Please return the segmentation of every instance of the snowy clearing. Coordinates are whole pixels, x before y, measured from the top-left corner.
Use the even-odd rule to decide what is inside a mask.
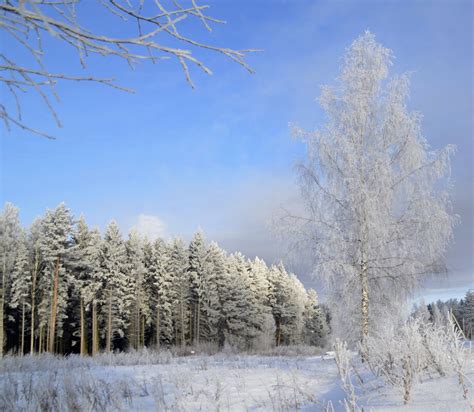
[[[146,352],[140,354],[100,355],[95,358],[83,358],[76,356],[64,358],[47,355],[20,358],[6,357],[0,364],[0,410],[31,411],[35,410],[80,411],[85,410],[114,411],[118,410],[129,411],[292,411],[296,410],[311,411],[326,410],[330,402],[336,411],[344,410],[340,402],[344,397],[338,378],[337,368],[334,360],[319,356],[270,356],[218,354],[210,356],[204,355],[173,357],[167,352],[156,353]],[[391,388],[381,387],[360,394],[360,405],[374,410],[459,411],[471,411],[472,395],[469,401],[463,400],[455,378],[433,378],[415,385],[413,401],[407,406],[403,405],[402,396]],[[468,378],[472,381],[474,377],[471,357]]]

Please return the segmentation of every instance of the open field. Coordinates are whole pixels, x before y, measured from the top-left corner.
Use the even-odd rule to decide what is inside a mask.
[[[293,411],[344,410],[340,402],[345,396],[340,386],[335,361],[329,356],[273,356],[229,354],[174,356],[168,351],[157,352],[143,351],[139,353],[100,355],[94,358],[74,356],[66,358],[44,355],[32,357],[5,357],[0,364],[0,410],[17,411],[55,410],[60,411],[233,411]],[[400,395],[391,388],[379,386],[377,382],[365,382],[366,393],[360,392],[359,405],[377,410],[456,411],[471,411],[470,401],[464,400],[454,378],[433,378],[415,385],[413,401],[408,406],[404,406]],[[471,381],[474,377],[471,357],[468,377]]]

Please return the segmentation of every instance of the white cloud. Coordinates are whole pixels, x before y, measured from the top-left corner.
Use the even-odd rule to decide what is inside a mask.
[[[139,214],[136,224],[132,226],[131,230],[135,230],[135,231],[151,240],[154,240],[159,237],[165,237],[166,231],[166,225],[159,217],[151,215]]]

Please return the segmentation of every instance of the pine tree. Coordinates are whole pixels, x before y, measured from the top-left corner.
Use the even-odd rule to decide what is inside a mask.
[[[317,292],[313,289],[309,289],[307,292],[304,315],[304,324],[303,339],[306,344],[316,346],[323,347],[327,344],[328,328],[324,314],[319,306]]]
[[[3,211],[0,217],[0,269],[2,272],[0,288],[0,358],[2,358],[4,353],[5,339],[5,316],[4,312],[6,303],[9,299],[9,289],[11,284],[10,275],[13,268],[20,229],[18,213],[19,214],[18,208],[10,203],[6,203]]]
[[[188,251],[189,260],[188,269],[188,273],[190,280],[190,296],[191,320],[191,326],[190,330],[192,334],[190,338],[195,344],[199,344],[201,332],[201,326],[203,322],[203,307],[202,303],[203,299],[205,284],[205,268],[206,248],[203,234],[199,230],[193,237],[190,243]]]
[[[101,302],[102,322],[105,332],[105,347],[106,351],[111,351],[113,347],[115,337],[123,338],[128,325],[128,306],[129,302],[126,300],[128,284],[126,273],[127,253],[124,242],[117,224],[115,221],[111,221],[107,227],[101,247],[99,276],[102,286],[98,291],[100,295],[96,297],[97,301]]]
[[[31,305],[30,334],[30,352],[32,355],[35,351],[35,345],[37,334],[37,307],[36,303],[39,297],[38,286],[38,279],[42,270],[43,266],[40,249],[40,241],[42,230],[42,220],[38,218],[33,221],[33,222],[30,228],[29,245],[32,263],[31,268],[32,278],[30,296]]]
[[[66,268],[67,253],[71,238],[73,221],[69,210],[62,202],[56,209],[47,211],[42,222],[42,231],[39,240],[39,247],[44,265],[40,280],[40,286],[42,295],[38,308],[40,326],[44,334],[44,329],[47,325],[48,329],[46,338],[47,342],[46,346],[41,346],[52,353],[56,351],[56,347],[58,342],[56,338],[62,336],[63,328],[63,322],[66,317],[68,295],[68,291],[70,280]]]
[[[172,285],[172,289],[170,293],[173,304],[173,310],[172,308],[175,334],[175,344],[184,347],[189,337],[190,315],[189,301],[190,297],[190,286],[189,277],[187,273],[188,263],[188,257],[181,239],[175,238],[170,247],[170,252],[166,270],[171,279]]]
[[[94,299],[94,281],[95,275],[99,269],[100,261],[100,249],[101,241],[100,234],[97,229],[90,230],[87,225],[83,216],[81,216],[77,223],[73,236],[72,244],[69,253],[73,275],[72,301],[75,302],[74,306],[76,318],[79,318],[79,328],[74,335],[79,336],[80,350],[80,354],[84,355],[88,353],[87,343],[88,341],[87,334],[89,323],[86,318],[86,311],[90,311],[90,307]],[[97,330],[93,326],[92,333],[93,353],[97,353]],[[79,315],[77,317],[77,311],[79,311]]]
[[[20,342],[19,353],[23,355],[25,351],[26,314],[31,308],[30,300],[31,296],[31,280],[29,254],[28,253],[26,235],[22,230],[18,242],[18,246],[16,254],[14,266],[11,275],[11,291],[9,304],[10,308],[18,311],[20,316],[15,318],[19,327]]]
[[[229,331],[227,308],[225,303],[230,291],[229,286],[230,275],[228,271],[227,262],[227,257],[224,251],[215,242],[211,242],[208,248],[206,256],[206,272],[209,273],[209,285],[206,286],[208,297],[206,303],[207,307],[206,311],[208,320],[209,330],[209,338],[217,340],[218,346],[222,348],[225,344],[226,336]]]
[[[146,322],[150,317],[148,302],[147,296],[144,289],[145,281],[145,271],[143,241],[140,237],[137,232],[133,231],[129,233],[129,238],[126,243],[127,258],[126,269],[126,275],[128,280],[128,284],[125,302],[129,308],[130,316],[130,328],[129,343],[133,348],[137,349],[145,344],[144,340],[145,334],[144,326]]]

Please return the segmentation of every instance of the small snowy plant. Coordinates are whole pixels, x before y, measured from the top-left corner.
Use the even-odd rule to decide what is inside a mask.
[[[347,347],[347,343],[338,339],[337,339],[334,346],[335,361],[337,365],[342,388],[346,394],[346,398],[342,402],[346,411],[347,412],[354,412],[360,409],[357,405],[357,397],[354,384],[353,385],[352,377],[354,370],[351,361],[353,355]]]
[[[462,334],[451,317],[446,324],[435,324],[418,317],[413,317],[399,327],[388,326],[385,330],[381,330],[376,334],[367,337],[360,347],[368,366],[375,375],[381,377],[387,383],[399,388],[402,392],[405,404],[410,401],[414,384],[425,376],[430,376],[434,373],[442,377],[456,375],[462,390],[463,396],[467,400],[466,377],[465,373],[466,355],[462,343]]]

